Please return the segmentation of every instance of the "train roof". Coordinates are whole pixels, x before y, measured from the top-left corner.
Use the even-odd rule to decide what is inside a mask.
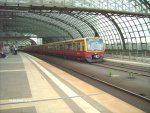
[[[70,40],[63,41],[55,42],[51,42],[46,44],[56,44],[69,42],[81,40],[87,39],[88,38],[88,39],[93,38],[101,38],[99,37],[85,37],[83,38],[78,38]]]
[[[35,47],[39,46],[37,47],[46,45],[50,44],[48,45],[53,44],[65,43],[75,41],[83,40],[89,38],[87,39],[94,38],[101,38],[99,37],[85,37],[83,38],[78,38],[70,40],[62,41],[56,42],[52,42],[40,45],[32,45],[30,46]]]

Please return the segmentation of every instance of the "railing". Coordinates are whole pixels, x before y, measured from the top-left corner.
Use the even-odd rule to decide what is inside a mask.
[[[130,60],[138,62],[145,62],[150,63],[150,51],[128,51],[114,50],[106,50],[105,58],[106,57],[107,58],[111,58],[125,60]]]

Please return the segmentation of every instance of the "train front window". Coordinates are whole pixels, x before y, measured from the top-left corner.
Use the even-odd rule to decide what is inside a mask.
[[[92,39],[86,39],[87,46],[87,50],[90,51],[99,51],[104,50],[104,44],[102,39],[96,38],[97,39],[93,38],[94,39],[90,38]]]

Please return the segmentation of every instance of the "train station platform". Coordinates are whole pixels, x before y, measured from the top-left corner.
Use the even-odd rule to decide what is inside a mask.
[[[23,52],[19,52],[18,55],[13,55],[9,54],[7,58],[1,58],[0,61],[0,113],[144,113],[143,111],[117,98],[85,82],[54,66],[44,61]]]
[[[127,64],[138,66],[149,67],[150,67],[150,58],[146,57],[136,57],[122,56],[117,55],[115,56],[111,56],[105,55],[107,56],[103,59],[106,61],[118,63]]]

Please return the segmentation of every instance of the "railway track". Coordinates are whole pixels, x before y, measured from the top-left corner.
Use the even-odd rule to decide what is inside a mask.
[[[122,88],[118,86],[105,81],[100,79],[101,78],[95,77],[97,76],[87,74],[79,71],[71,67],[65,66],[67,65],[60,64],[56,62],[50,61],[49,57],[48,56],[44,56],[43,58],[42,54],[40,57],[40,55],[36,56],[38,55],[35,56],[41,58],[44,60],[60,68],[70,71],[74,72],[74,73],[82,75],[88,77],[88,78],[96,81],[103,84],[115,89],[121,91],[121,92],[127,94],[125,95],[130,95],[132,99],[137,100],[138,100],[143,103],[146,103],[146,105],[150,105],[150,98],[144,96],[133,92],[126,89]],[[145,108],[142,109],[145,110]]]
[[[146,67],[138,66],[137,67],[133,65],[120,63],[106,62],[105,61],[101,63],[96,63],[90,64],[96,66],[103,67],[111,69],[116,70],[127,72],[129,72],[127,73],[131,72],[136,75],[141,76],[143,76],[150,77],[150,67]]]
[[[137,66],[136,64],[136,66],[134,65],[122,63],[120,63],[114,62],[116,63],[112,62],[105,62],[102,64],[109,65],[118,67],[122,67],[127,69],[131,69],[139,71],[147,72],[150,73],[150,67],[141,66]]]
[[[150,102],[150,98],[148,98],[139,94],[137,94],[133,92],[120,87],[112,84],[108,82],[104,81],[99,78],[94,76],[95,75],[89,75],[80,71],[77,70],[73,68],[69,67],[65,65],[50,61],[51,60],[47,57],[39,56],[36,55],[36,57],[42,58],[42,59],[47,61],[47,62],[51,63],[56,66],[63,68],[67,70],[72,71],[78,74],[83,75],[87,77],[102,83],[109,86],[124,92],[137,97],[138,98],[140,98],[148,102]]]

